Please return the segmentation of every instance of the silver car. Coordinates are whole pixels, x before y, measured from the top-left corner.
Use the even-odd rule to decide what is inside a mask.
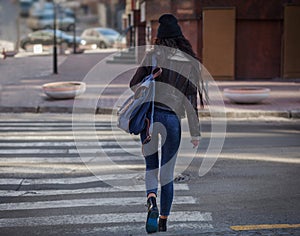
[[[80,37],[80,38],[86,42],[86,48],[90,48],[94,49],[99,48],[109,48],[113,47],[121,40],[121,36],[118,32],[113,29],[109,28],[103,28],[99,27],[97,28],[89,28],[83,31],[83,32]]]

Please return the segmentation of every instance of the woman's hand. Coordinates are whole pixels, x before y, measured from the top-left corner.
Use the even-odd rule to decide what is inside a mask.
[[[193,148],[195,148],[199,146],[200,140],[192,140],[191,143],[193,144]]]

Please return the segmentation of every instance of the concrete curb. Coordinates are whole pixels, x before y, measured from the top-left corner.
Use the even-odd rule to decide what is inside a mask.
[[[296,119],[300,119],[300,110],[292,110],[291,112],[290,110],[291,118]]]
[[[94,114],[105,115],[116,114],[116,110],[109,108],[104,108],[98,107],[97,109],[85,107],[77,107],[74,112],[73,107],[59,106],[31,106],[26,107],[18,106],[14,107],[10,106],[2,106],[0,109],[0,113],[70,113],[68,114],[75,112],[79,114]],[[300,110],[275,111],[264,111],[260,110],[248,111],[234,111],[231,109],[226,111],[226,118],[277,118],[296,119],[300,119]],[[208,111],[199,111],[199,117],[214,117],[218,118],[218,117],[222,118],[224,116],[223,113],[219,113],[217,112],[211,113]]]
[[[13,106],[15,107],[7,106],[4,106],[0,107],[0,113],[37,113],[38,109],[38,107],[25,107]]]
[[[300,111],[263,111],[259,110],[253,111],[236,111],[228,110],[230,111],[226,111],[226,118],[273,118],[271,117],[277,118],[296,119],[300,119]],[[222,117],[222,114],[211,114],[208,112],[200,112],[199,115],[201,117]]]
[[[255,118],[270,117],[287,118],[291,118],[291,116],[290,111],[256,111],[238,112],[230,111],[228,112],[227,113],[227,118]]]

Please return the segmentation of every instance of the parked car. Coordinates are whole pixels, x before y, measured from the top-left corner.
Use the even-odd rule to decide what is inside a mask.
[[[41,15],[44,11],[51,13],[49,14],[53,14],[54,10],[54,4],[49,2],[44,2],[43,4],[40,2],[35,2],[37,3],[33,3],[31,7],[29,12],[31,17],[32,16]],[[57,15],[69,17],[74,18],[75,16],[74,11],[71,9],[63,6],[59,4],[57,4],[56,7],[57,11]],[[38,0],[34,0],[32,1],[36,1]]]
[[[34,3],[35,2],[39,0],[19,0],[20,11],[20,15],[24,17],[27,17],[29,14],[29,12],[31,8]]]
[[[50,12],[46,11],[41,14],[30,16],[27,20],[27,26],[33,30],[50,29],[53,29],[53,20],[54,22],[53,14]],[[56,24],[59,29],[67,31],[72,31],[75,23],[75,19],[70,17],[56,17]]]
[[[27,26],[33,30],[50,29],[54,28],[53,27],[54,19],[54,16],[52,11],[46,11],[46,10],[36,15],[31,15],[27,20]],[[56,24],[59,29],[67,31],[72,31],[75,23],[75,19],[71,17],[61,16],[57,16],[56,19]]]
[[[118,42],[122,39],[121,35],[116,30],[109,28],[104,28],[98,27],[100,28],[89,28],[83,31],[84,32],[80,35],[81,39],[85,41],[86,43],[85,47],[94,49],[98,47],[99,48],[106,48],[115,47]]]
[[[25,50],[29,48],[29,46],[31,46],[35,44],[40,44],[44,46],[51,46],[53,45],[54,35],[54,31],[52,30],[39,30],[41,31],[36,31],[29,34],[24,38],[20,41],[20,44],[21,48],[25,49]],[[63,46],[63,48],[73,47],[74,43],[73,42],[73,36],[66,33],[60,30],[56,30],[57,44]],[[75,38],[77,46],[78,47],[86,43],[79,37]]]

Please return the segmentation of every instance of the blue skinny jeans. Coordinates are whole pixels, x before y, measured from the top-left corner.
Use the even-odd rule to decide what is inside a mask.
[[[161,190],[160,203],[160,215],[167,216],[170,214],[173,199],[174,191],[173,187],[174,171],[178,150],[181,138],[181,124],[180,120],[176,114],[170,111],[164,110],[159,108],[155,108],[154,115],[154,126],[151,141],[148,143],[143,145],[143,151],[145,159],[146,167],[145,180],[147,197],[149,193],[155,193],[157,196],[158,184],[160,179]],[[159,158],[159,148],[161,152],[161,158]],[[161,138],[161,142],[159,144],[159,134]],[[160,178],[158,179],[158,174]],[[161,144],[161,147],[158,145]]]

